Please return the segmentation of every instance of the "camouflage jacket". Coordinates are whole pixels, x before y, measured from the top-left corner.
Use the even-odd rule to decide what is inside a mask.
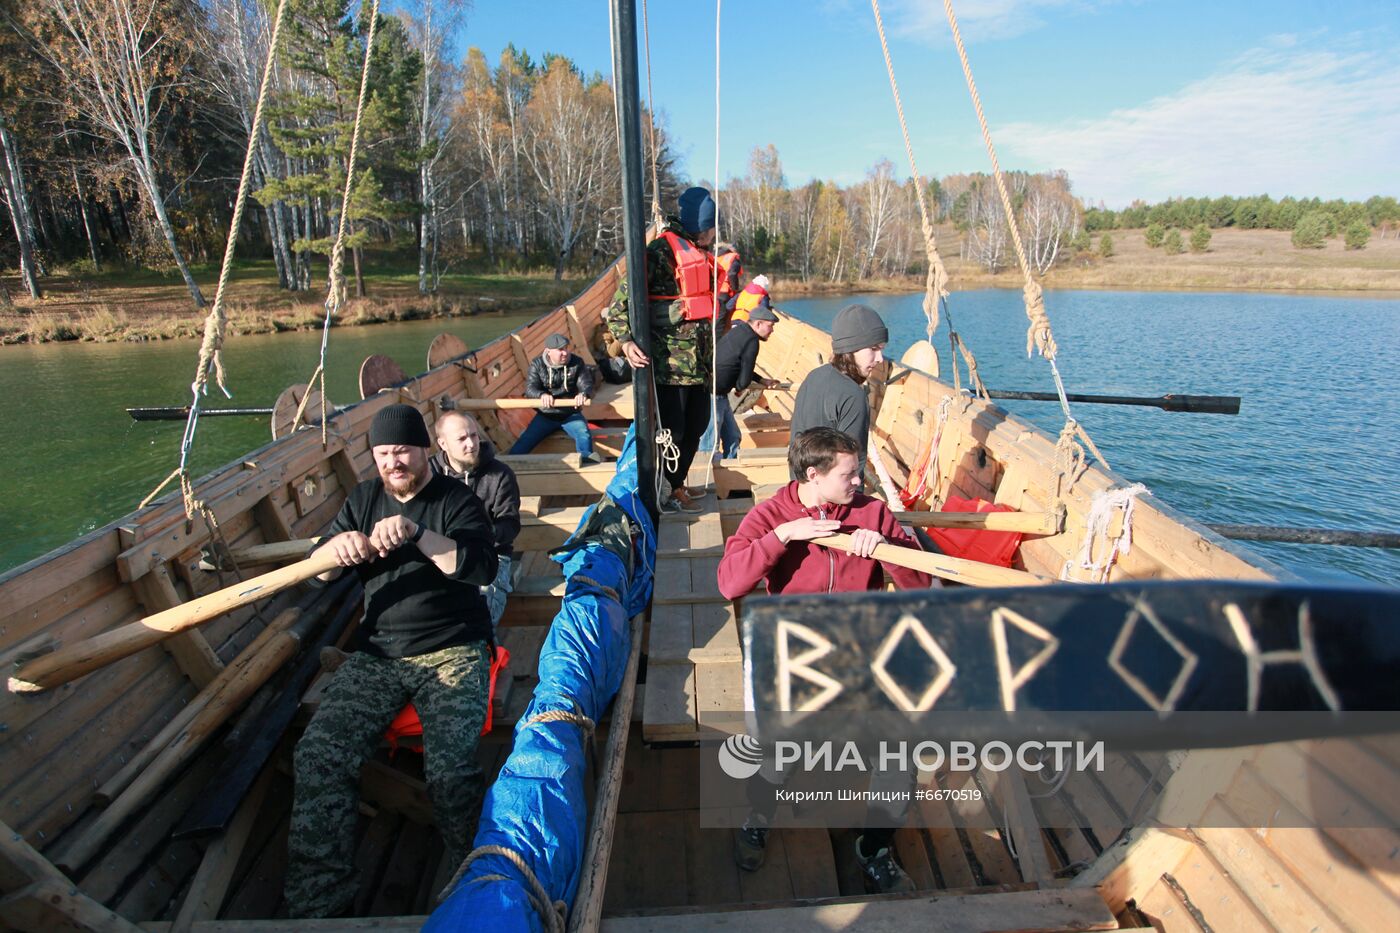
[[[681,301],[649,301],[652,336],[652,363],[657,384],[685,386],[710,385],[712,370],[712,327],[709,321],[685,322],[681,316]],[[673,254],[665,238],[658,237],[646,245],[646,268],[649,294],[673,294],[676,290],[676,275]],[[608,331],[619,341],[625,342],[633,339],[628,314],[628,288],[624,278],[604,316]],[[668,218],[667,230],[688,239],[676,218]]]

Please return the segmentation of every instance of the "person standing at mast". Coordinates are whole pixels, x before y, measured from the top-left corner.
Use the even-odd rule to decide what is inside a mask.
[[[609,332],[622,344],[624,355],[634,368],[653,366],[661,429],[669,431],[680,457],[663,471],[672,493],[661,505],[663,511],[699,512],[692,493],[685,488],[685,479],[709,421],[711,404],[712,342],[715,302],[713,257],[709,251],[716,237],[716,204],[706,189],[692,186],[679,196],[679,216],[670,216],[660,234],[646,248],[646,276],[653,345],[651,357],[634,341],[628,316],[629,298],[624,279],[604,317]]]

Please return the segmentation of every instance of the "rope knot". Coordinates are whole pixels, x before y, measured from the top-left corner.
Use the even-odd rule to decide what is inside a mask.
[[[1023,289],[1026,312],[1030,322],[1027,334],[1027,353],[1029,357],[1033,349],[1038,349],[1043,357],[1052,361],[1057,353],[1057,348],[1045,308],[1042,288],[1039,283],[1027,276]]]

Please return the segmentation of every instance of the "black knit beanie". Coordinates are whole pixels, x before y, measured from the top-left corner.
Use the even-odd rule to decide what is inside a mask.
[[[394,404],[383,409],[376,414],[369,431],[369,447],[388,446],[410,446],[427,448],[432,445],[423,417],[415,407],[407,404]]]
[[[836,315],[832,328],[832,354],[850,353],[888,342],[888,331],[884,322],[874,310],[861,304],[854,304],[844,308]]]

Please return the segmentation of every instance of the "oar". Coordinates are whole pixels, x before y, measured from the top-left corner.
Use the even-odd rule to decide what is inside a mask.
[[[872,554],[875,559],[957,582],[977,586],[1018,586],[1051,584],[1055,580],[1028,572],[889,544],[877,544]],[[846,534],[834,534],[824,537],[811,539],[811,543],[825,547],[850,552],[851,536]]]
[[[324,549],[306,559],[198,598],[33,659],[22,665],[7,682],[12,693],[36,693],[61,685],[162,641],[174,635],[335,568],[337,564],[332,550]]]
[[[1076,394],[1066,393],[1066,399],[1073,402],[1154,407],[1171,412],[1212,413],[1235,415],[1239,413],[1241,398],[1237,396],[1191,395],[1167,394],[1160,397],[1146,397]],[[988,390],[988,395],[994,399],[1041,401],[1059,401],[1058,395],[1053,393],[1006,390]]]
[[[544,405],[539,399],[523,398],[466,398],[442,400],[438,405],[445,410],[472,411],[544,409]],[[189,406],[176,407],[154,407],[126,408],[128,415],[137,421],[184,420],[189,416]],[[248,408],[201,408],[200,416],[268,416],[275,410],[269,406]],[[554,399],[554,408],[577,408],[574,398],[565,399]],[[345,408],[335,408],[332,413],[339,414]]]
[[[1224,537],[1238,540],[1267,541],[1400,549],[1400,533],[1372,531],[1219,523],[1206,526]]]
[[[180,407],[147,407],[127,408],[126,412],[134,421],[184,420],[189,417],[190,406]],[[273,407],[201,408],[200,417],[233,416],[266,416],[273,413]]]

